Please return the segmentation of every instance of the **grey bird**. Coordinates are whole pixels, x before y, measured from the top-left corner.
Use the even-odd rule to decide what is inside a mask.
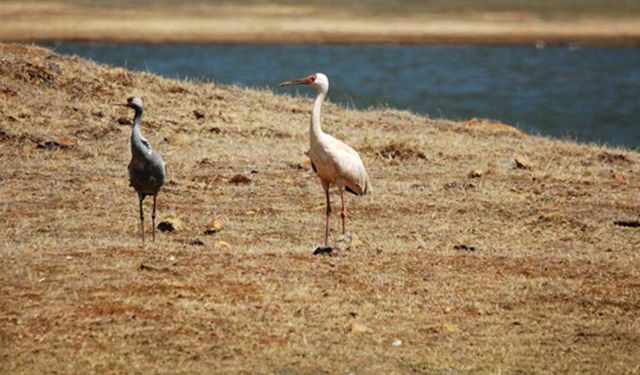
[[[146,196],[153,196],[153,209],[152,213],[153,235],[153,241],[155,241],[156,217],[156,201],[157,195],[164,183],[166,174],[164,161],[152,148],[150,144],[143,136],[141,130],[141,119],[143,112],[143,103],[140,97],[129,97],[126,104],[119,104],[135,110],[134,118],[131,136],[131,149],[132,157],[128,166],[130,185],[138,192],[140,214],[142,243],[145,241],[143,202]]]

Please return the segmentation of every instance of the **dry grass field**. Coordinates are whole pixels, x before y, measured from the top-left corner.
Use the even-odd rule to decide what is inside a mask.
[[[633,0],[494,0],[490,1],[460,0],[405,1],[399,0],[320,1],[316,0],[302,2],[277,0],[228,2],[223,0],[179,2],[174,0],[100,1],[79,0],[61,1],[0,1],[0,41],[68,41],[170,43],[360,43],[423,44],[532,44],[542,41],[548,44],[591,44],[640,45],[640,2]]]
[[[388,374],[545,373],[639,374],[640,366],[640,229],[615,226],[614,220],[636,220],[640,209],[640,153],[529,136],[510,128],[478,122],[456,123],[389,109],[354,111],[330,103],[324,106],[323,128],[358,148],[371,174],[373,195],[348,199],[351,215],[348,229],[357,236],[350,249],[328,256],[311,255],[323,236],[323,192],[315,176],[304,167],[311,100],[221,85],[183,82],[107,67],[35,47],[0,44],[0,374],[159,373]],[[159,198],[159,221],[177,217],[184,225],[178,232],[158,234],[157,242],[140,245],[137,198],[127,180],[131,112],[113,105],[131,95],[142,95],[146,106],[142,130],[167,163],[169,179]],[[224,229],[212,235],[203,232],[214,218],[224,222]],[[251,179],[249,184],[233,184],[229,180],[239,173]],[[340,228],[335,215],[333,238]]]

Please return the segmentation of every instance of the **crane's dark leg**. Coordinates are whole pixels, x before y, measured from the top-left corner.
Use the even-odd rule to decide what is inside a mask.
[[[156,224],[155,225],[156,219],[156,203],[157,193],[153,195],[153,205],[152,218],[153,230],[152,232],[153,242],[155,242],[155,238]]]
[[[345,234],[346,230],[345,229],[346,211],[345,199],[344,194],[344,189],[340,187],[341,205],[342,205],[341,210],[342,230],[342,234]]]
[[[321,179],[323,188],[325,192],[326,200],[326,209],[325,226],[324,247],[319,247],[314,251],[313,255],[331,254],[333,249],[328,246],[328,241],[330,229],[330,225],[331,205],[329,191],[330,184]]]
[[[328,241],[330,226],[331,205],[329,191],[329,186],[327,183],[324,187],[326,198],[326,210],[325,231],[325,238],[324,243],[325,247],[328,247]]]
[[[141,193],[139,193],[139,208],[140,212],[141,230],[141,234],[143,245],[145,241],[144,230],[144,218],[143,205],[143,201],[145,197],[145,195]]]

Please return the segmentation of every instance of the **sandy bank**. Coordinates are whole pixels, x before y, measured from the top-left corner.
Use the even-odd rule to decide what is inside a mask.
[[[542,41],[548,44],[640,45],[640,18],[605,17],[557,18],[547,19],[528,14],[514,13],[483,13],[475,16],[421,15],[363,16],[339,13],[315,13],[298,7],[238,7],[206,6],[198,8],[142,8],[138,9],[93,7],[89,8],[62,4],[0,3],[0,41],[68,41],[166,43],[370,43],[409,44],[498,44],[531,45]]]

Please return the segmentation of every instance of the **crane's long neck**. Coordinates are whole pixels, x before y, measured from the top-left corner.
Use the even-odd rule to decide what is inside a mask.
[[[317,96],[314,101],[313,106],[311,118],[310,130],[311,140],[318,139],[323,133],[321,128],[321,124],[320,117],[322,104],[326,96],[326,92],[319,92]]]
[[[143,137],[141,131],[141,118],[143,113],[142,109],[135,109],[134,123],[132,128],[131,141],[131,145],[132,157],[142,157],[145,153],[145,147],[142,141]]]

